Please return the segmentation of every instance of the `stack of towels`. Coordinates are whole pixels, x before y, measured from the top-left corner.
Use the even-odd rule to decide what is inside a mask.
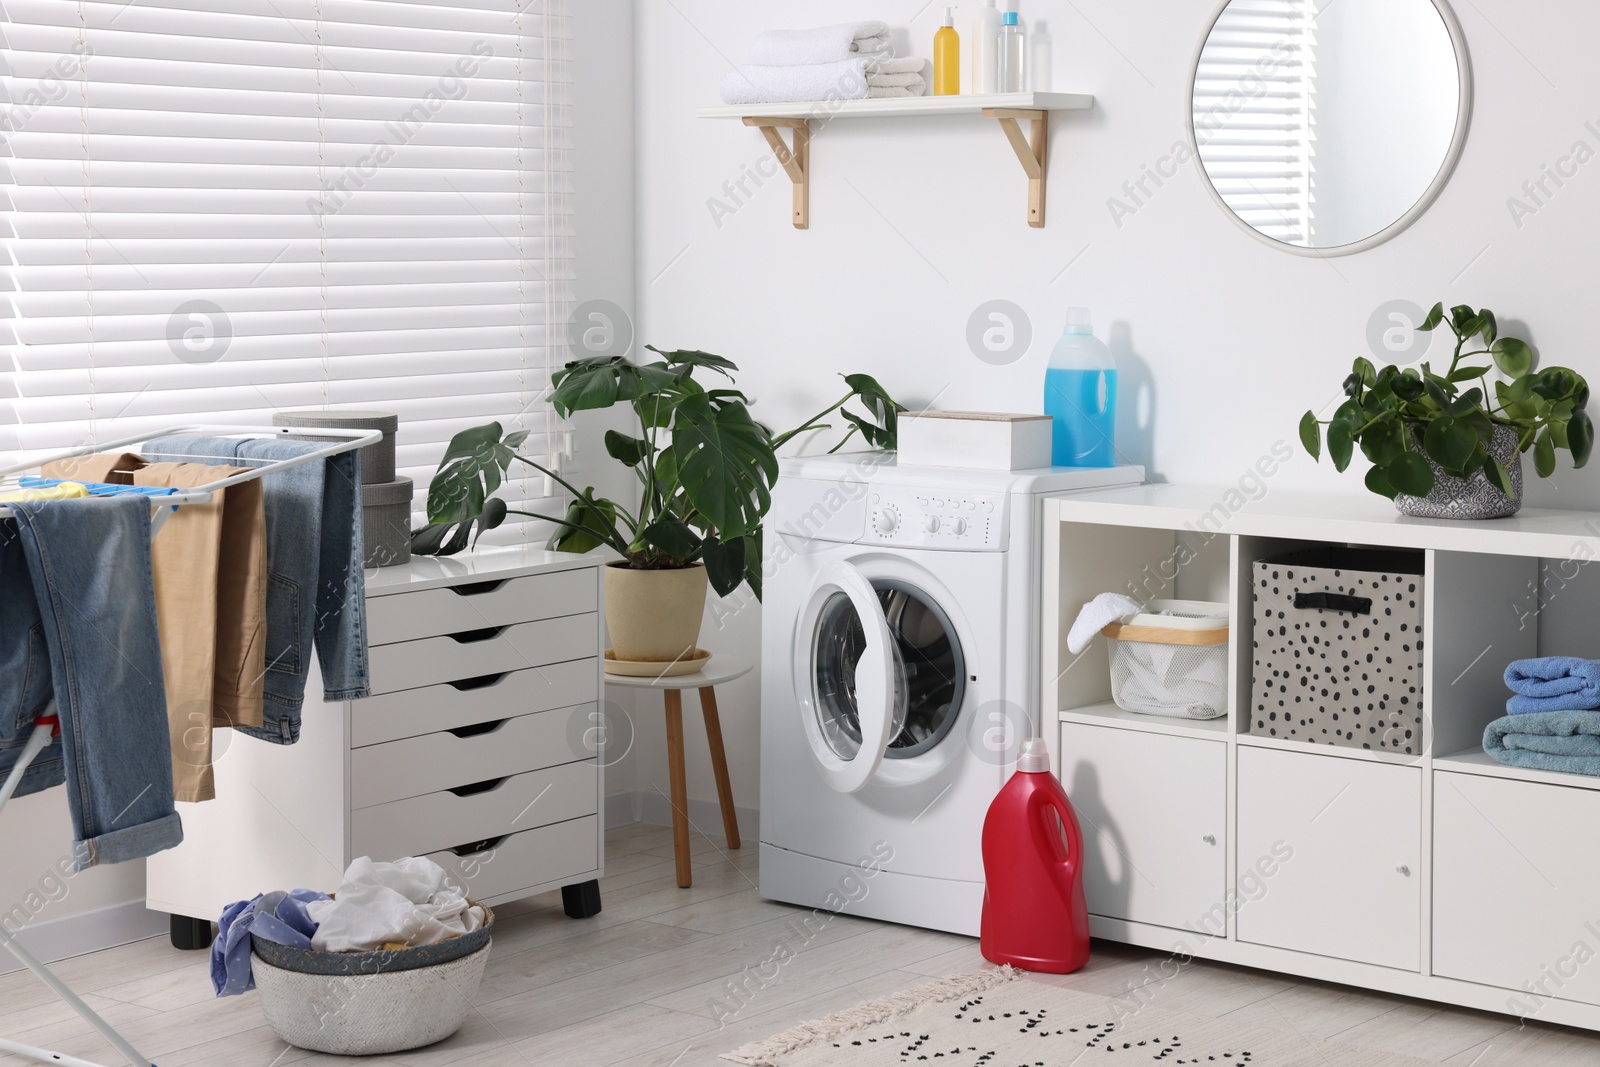
[[[1572,657],[1545,657],[1512,662],[1505,671],[1504,680],[1514,694],[1507,702],[1507,715],[1490,723],[1485,729],[1484,750],[1500,763],[1529,769],[1600,776],[1600,662]]]
[[[894,57],[888,24],[880,21],[864,21],[806,30],[768,31],[757,36],[751,47],[751,63],[729,71],[722,80],[721,95],[724,102],[731,105],[924,96],[926,88],[923,59]]]

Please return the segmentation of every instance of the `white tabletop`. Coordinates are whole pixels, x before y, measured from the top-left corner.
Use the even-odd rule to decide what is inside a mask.
[[[629,688],[668,690],[696,689],[716,685],[737,679],[747,674],[753,669],[753,665],[747,661],[718,653],[713,655],[707,662],[707,666],[698,672],[672,676],[629,676],[606,674],[605,679],[607,685]]]

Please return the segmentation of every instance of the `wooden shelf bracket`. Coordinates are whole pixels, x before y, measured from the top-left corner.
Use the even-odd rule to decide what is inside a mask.
[[[804,118],[764,117],[745,116],[742,121],[745,125],[758,127],[772,149],[778,161],[788,175],[793,185],[792,223],[795,229],[809,229],[809,143],[810,137],[809,120]],[[782,127],[792,130],[792,146],[786,143],[779,131]]]
[[[1029,181],[1028,222],[1030,227],[1041,228],[1045,227],[1045,192],[1047,173],[1048,127],[1048,112],[1043,110],[994,108],[984,108],[982,114],[997,119],[1017,156]],[[1019,123],[1024,120],[1031,121],[1032,143],[1023,133]]]

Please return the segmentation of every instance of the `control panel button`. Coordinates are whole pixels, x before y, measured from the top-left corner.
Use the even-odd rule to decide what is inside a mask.
[[[879,512],[876,518],[876,527],[879,532],[885,534],[893,533],[900,526],[900,515],[893,507],[886,507]]]
[[[966,519],[962,518],[958,518],[954,520],[952,527],[953,532],[958,535],[965,534],[968,529],[968,523]]]
[[[925,529],[930,533],[937,533],[941,527],[941,521],[939,516],[928,516],[925,521]]]

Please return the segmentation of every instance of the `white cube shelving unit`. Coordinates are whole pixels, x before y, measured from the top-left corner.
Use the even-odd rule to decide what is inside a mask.
[[[1229,490],[1157,485],[1074,494],[1045,504],[1042,706],[1057,711],[1054,759],[1086,834],[1086,888],[1094,935],[1152,948],[1547,1021],[1600,1029],[1600,965],[1584,967],[1573,955],[1600,955],[1600,860],[1583,835],[1600,821],[1600,778],[1522,770],[1498,764],[1481,751],[1483,727],[1504,713],[1503,667],[1513,659],[1536,656],[1539,561],[1600,559],[1600,513],[1531,509],[1492,523],[1402,518],[1381,498],[1271,494],[1253,505]],[[1281,552],[1327,544],[1420,550],[1424,554],[1423,746],[1415,756],[1251,736],[1252,561]],[[1065,648],[1065,635],[1083,602],[1104,591],[1230,603],[1230,715],[1204,722],[1128,713],[1112,705],[1104,640],[1074,658]]]

